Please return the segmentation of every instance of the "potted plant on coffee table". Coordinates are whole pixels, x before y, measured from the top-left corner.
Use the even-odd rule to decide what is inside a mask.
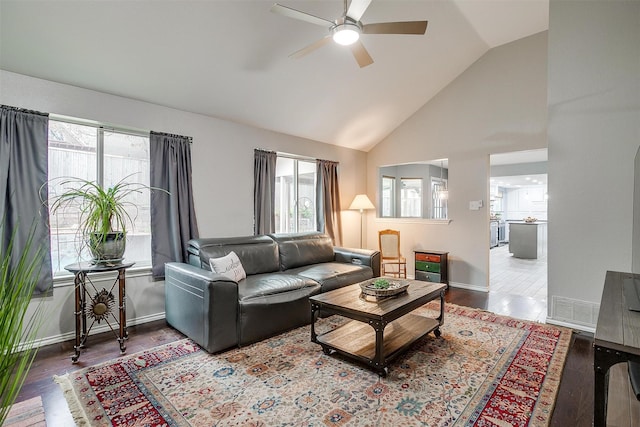
[[[141,193],[152,188],[141,183],[127,182],[129,175],[111,187],[104,188],[93,181],[79,178],[63,178],[60,184],[64,189],[62,193],[53,197],[50,207],[52,214],[62,209],[77,209],[80,217],[79,232],[83,242],[89,249],[93,258],[92,262],[99,264],[113,264],[122,261],[126,245],[126,235],[128,226],[133,224],[132,211],[134,216],[138,208],[130,199],[136,193]],[[165,190],[153,188],[161,191]]]

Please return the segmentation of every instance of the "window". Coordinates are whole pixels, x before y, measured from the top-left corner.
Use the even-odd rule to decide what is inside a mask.
[[[382,192],[381,215],[383,217],[395,217],[395,177],[383,176],[382,179]]]
[[[278,156],[276,164],[275,221],[275,233],[316,231],[317,227],[315,202],[316,198],[316,163],[312,161],[306,161],[288,157]]]
[[[447,203],[448,199],[447,184],[446,180],[434,177],[432,177],[431,180],[432,208],[432,219],[447,219]]]
[[[401,217],[422,217],[422,179],[418,178],[401,178]]]
[[[126,177],[128,181],[149,185],[150,174],[149,167],[149,137],[145,134],[122,131],[58,120],[49,120],[49,197],[62,193],[61,177],[75,177],[95,181],[107,188]],[[63,208],[50,216],[51,253],[53,274],[64,272],[64,266],[90,257],[78,234],[79,213]],[[150,199],[148,192],[132,195],[131,202],[135,205],[129,213],[135,224],[127,230],[127,246],[125,254],[127,261],[135,262],[139,265],[149,265],[151,260]]]

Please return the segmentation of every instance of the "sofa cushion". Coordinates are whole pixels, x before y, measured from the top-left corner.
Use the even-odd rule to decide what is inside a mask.
[[[241,303],[251,299],[257,299],[261,298],[266,299],[280,298],[286,300],[300,290],[307,290],[309,295],[314,294],[320,290],[320,285],[315,281],[307,277],[299,276],[290,274],[275,272],[277,273],[269,273],[252,275],[248,275],[246,279],[242,281],[238,284],[238,298]]]
[[[311,310],[309,297],[318,293],[321,286],[314,282],[314,286],[309,286],[283,292],[246,298],[238,303],[238,344],[242,346],[252,343],[297,327],[311,323]],[[240,283],[245,284],[246,280]]]
[[[274,239],[278,244],[280,261],[280,267],[283,271],[302,266],[326,262],[332,262],[335,258],[332,241],[330,237],[324,234],[315,232],[309,233],[281,234],[271,234],[270,237]]]
[[[373,270],[367,266],[334,262],[331,262],[299,267],[289,270],[285,273],[294,274],[312,279],[321,285],[321,292],[325,292],[345,286],[357,283],[369,279],[373,277]]]
[[[212,271],[219,274],[237,282],[247,277],[245,271],[238,257],[232,250],[228,255],[220,258],[210,258],[209,263]]]
[[[188,242],[188,251],[191,256],[199,256],[201,267],[210,271],[209,258],[219,258],[228,255],[231,251],[235,252],[240,260],[247,275],[279,271],[279,267],[278,246],[269,236],[245,236],[241,237],[192,239]]]

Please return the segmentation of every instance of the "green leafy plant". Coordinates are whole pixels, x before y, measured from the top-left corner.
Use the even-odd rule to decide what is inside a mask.
[[[149,187],[143,184],[126,182],[127,177],[110,187],[105,189],[94,182],[79,178],[64,178],[60,184],[67,189],[61,194],[54,197],[50,207],[51,211],[55,212],[63,208],[76,207],[80,210],[81,220],[81,231],[84,236],[93,233],[107,234],[115,231],[126,232],[127,226],[133,222],[127,208],[135,205],[126,199],[133,193],[140,193]]]
[[[0,248],[0,426],[3,424],[24,382],[37,352],[35,344],[35,337],[44,317],[41,312],[41,307],[37,306],[35,313],[27,319],[26,313],[37,283],[44,253],[40,245],[33,252],[33,228],[30,233],[24,249],[21,253],[15,253],[14,245],[17,227],[12,233],[8,246],[4,249]],[[0,222],[0,236],[4,236],[5,221]]]
[[[165,190],[138,183],[126,181],[133,175],[128,175],[113,186],[107,188],[103,188],[95,182],[79,178],[60,178],[59,184],[65,191],[51,198],[50,210],[54,214],[60,210],[78,210],[80,214],[79,234],[83,237],[83,242],[87,244],[97,260],[102,258],[98,245],[110,240],[110,235],[114,233],[119,234],[118,239],[124,239],[128,226],[134,224],[130,212],[137,212],[137,205],[131,201],[133,195],[140,194],[148,190],[157,190],[169,193]],[[121,248],[124,252],[124,242]]]
[[[373,282],[375,289],[385,289],[389,288],[390,284],[390,283],[388,280],[384,279],[378,279]]]

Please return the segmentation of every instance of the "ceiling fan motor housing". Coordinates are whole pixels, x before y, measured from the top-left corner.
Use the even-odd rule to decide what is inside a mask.
[[[335,21],[335,25],[330,28],[330,32],[335,42],[342,45],[349,45],[354,43],[358,40],[362,30],[362,26],[360,22],[354,20],[347,16]]]

